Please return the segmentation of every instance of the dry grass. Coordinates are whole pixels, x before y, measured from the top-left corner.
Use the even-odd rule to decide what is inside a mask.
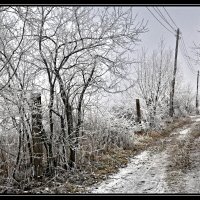
[[[170,157],[169,158],[169,166],[170,170],[182,170],[183,172],[189,168],[191,163],[190,158],[190,146],[192,145],[192,141],[193,140],[189,139],[186,141],[177,141],[175,145],[171,146],[170,149],[171,151],[169,153]]]
[[[191,124],[192,122],[191,118],[187,117],[185,118],[177,118],[172,121],[174,122],[169,123],[167,127],[163,130],[162,129],[162,134],[167,135],[176,129],[183,127],[185,125]]]
[[[57,186],[52,185],[52,182],[49,186],[51,189],[51,191],[45,190],[44,186],[40,187],[30,187],[32,188],[29,193],[33,194],[38,192],[44,190],[45,193],[79,193],[84,191],[84,187],[91,185],[100,181],[107,178],[108,175],[115,173],[122,167],[126,166],[131,156],[135,155],[151,146],[155,145],[159,146],[161,140],[169,135],[173,131],[178,128],[182,127],[184,125],[192,123],[189,118],[183,119],[177,119],[173,122],[168,124],[165,130],[157,131],[149,131],[138,135],[134,135],[134,145],[122,146],[120,147],[111,143],[104,149],[104,140],[98,143],[94,137],[87,138],[86,142],[85,147],[90,147],[82,150],[89,153],[82,154],[82,153],[78,156],[81,158],[80,163],[81,168],[77,168],[75,172],[67,172],[67,175],[63,173],[63,180],[66,181],[59,184],[59,180],[54,182],[58,184]],[[182,161],[185,155],[180,156],[180,158]],[[101,151],[97,149],[102,148]]]
[[[90,166],[87,166],[89,167],[85,169],[85,173],[83,182],[82,183],[83,185],[88,186],[93,184],[101,180],[106,179],[109,174],[116,173],[120,167],[125,167],[127,164],[130,156],[134,154],[134,151],[132,150],[125,150],[117,148],[115,149],[111,149],[106,152],[106,154],[104,154],[94,157],[96,158],[92,160]]]
[[[191,170],[192,166],[191,150],[196,140],[200,135],[200,126],[199,124],[194,126],[191,131],[188,135],[185,140],[179,140],[173,137],[173,141],[171,141],[169,149],[169,153],[167,169],[166,180],[170,188],[173,190],[174,186],[180,190],[181,191],[183,190],[182,185],[182,178],[183,174],[187,173],[187,170]]]
[[[88,186],[95,183],[107,178],[108,174],[116,173],[120,167],[125,167],[127,164],[129,159],[128,158],[139,153],[140,152],[150,147],[155,146],[160,146],[162,141],[172,132],[179,128],[183,127],[185,125],[191,124],[192,122],[190,118],[180,118],[178,119],[174,119],[174,121],[168,124],[165,130],[157,131],[149,131],[144,133],[136,134],[134,136],[134,145],[128,151],[122,148],[118,148],[113,146],[110,148],[106,149],[106,151],[102,151],[102,153],[95,156],[90,156],[90,165],[88,165],[87,171],[88,176],[85,176],[85,180],[82,183],[83,185]],[[188,149],[190,143],[185,144],[180,142],[177,147],[174,147],[174,154],[179,148],[179,152],[177,156],[172,156],[176,161],[172,161],[174,165],[178,169],[185,168],[189,166]],[[173,155],[173,150],[171,154]],[[180,165],[179,163],[180,160]]]
[[[188,125],[192,123],[191,119],[189,118],[177,118],[179,119],[174,119],[173,121],[168,123],[168,124],[164,130],[157,131],[153,130],[150,130],[146,132],[138,134],[135,135],[135,146],[136,150],[140,150],[138,151],[144,150],[151,146],[158,145],[160,145],[161,144],[163,139],[169,136],[171,132],[175,131],[175,130],[184,126],[184,125]]]
[[[134,137],[135,143],[133,148],[129,150],[125,150],[121,148],[111,148],[105,152],[105,151],[100,155],[93,157],[91,162],[90,169],[93,173],[94,180],[90,180],[92,176],[85,181],[85,185],[89,185],[99,181],[103,179],[109,174],[111,174],[117,172],[119,167],[126,166],[128,162],[128,158],[131,156],[135,155],[151,146],[158,145],[160,145],[160,141],[166,137],[173,131],[178,128],[182,127],[183,125],[190,124],[191,120],[188,118],[184,118],[182,119],[176,119],[175,121],[168,125],[167,130],[159,131],[161,132],[155,131],[150,131],[146,133],[137,135],[135,133]]]
[[[182,181],[183,173],[184,175],[191,166],[192,162],[190,156],[190,149],[193,142],[193,140],[192,138],[188,138],[187,142],[183,140],[179,141],[175,139],[174,140],[170,147],[168,147],[169,151],[168,164],[166,170],[166,181],[168,185],[171,189],[172,191],[175,189],[174,193],[175,192],[179,192],[184,191],[183,184],[183,179]]]

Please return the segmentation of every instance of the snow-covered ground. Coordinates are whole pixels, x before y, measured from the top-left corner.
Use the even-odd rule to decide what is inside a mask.
[[[107,180],[103,182],[98,186],[94,186],[91,190],[92,193],[161,193],[165,191],[166,183],[165,185],[164,178],[164,169],[163,165],[165,165],[164,160],[166,159],[162,159],[167,155],[165,153],[157,154],[152,155],[150,151],[144,151],[139,155],[134,158],[132,158],[130,162],[126,168],[122,168],[117,174],[110,176]]]
[[[170,189],[166,181],[166,167],[168,163],[167,157],[169,157],[167,147],[166,150],[162,151],[155,152],[150,150],[148,151],[144,151],[140,154],[131,159],[129,163],[126,168],[121,168],[117,174],[112,175],[108,177],[108,179],[87,189],[88,193],[135,193],[133,194],[140,193],[168,193],[172,192],[172,189]],[[200,170],[197,170],[199,165],[193,170],[186,174],[182,179],[183,187],[185,188],[183,192],[190,193],[200,193]],[[171,133],[179,140],[181,140],[185,138],[191,130],[191,127],[187,127],[175,133]],[[191,126],[193,126],[200,121],[200,117],[192,116],[191,118],[195,123]],[[173,193],[174,192],[179,191],[178,188],[173,188]],[[200,158],[199,154],[195,156]],[[200,162],[198,158],[196,162]],[[169,139],[166,140],[170,143]]]
[[[188,134],[191,130],[191,128],[187,128],[179,132],[180,136],[179,134],[178,139],[182,140],[183,139],[186,137],[187,137]]]

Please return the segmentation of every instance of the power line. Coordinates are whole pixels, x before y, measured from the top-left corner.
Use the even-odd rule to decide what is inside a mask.
[[[185,60],[188,67],[193,74],[196,74],[195,71],[192,66],[188,58],[189,57],[185,55],[187,55],[187,52],[185,51],[187,51],[185,47],[184,46],[183,40],[181,37],[181,41],[180,45],[181,49],[180,47],[181,53],[182,55]]]
[[[163,8],[171,20],[173,24],[174,24],[176,28],[178,28],[171,16],[170,16],[168,12],[165,8],[164,6]]]
[[[184,57],[184,53],[182,51],[184,50],[180,49],[181,51],[181,53],[185,61],[188,68],[191,72],[192,74],[196,74],[195,73],[192,67],[189,63],[185,56]]]
[[[196,73],[191,63],[190,64],[190,59],[188,58],[191,58],[187,55],[189,55],[183,38],[183,36],[182,34],[180,46],[181,53],[188,67],[193,74],[197,74]],[[165,21],[164,22],[168,24],[173,31],[175,31],[175,29],[169,22],[165,17],[161,11],[160,11],[158,7],[157,10],[153,7],[154,11],[158,14],[161,19]],[[174,33],[165,26],[154,14],[148,7],[146,7],[148,10],[157,21],[167,30],[174,35]],[[172,22],[175,26],[177,28],[178,28],[176,24],[166,9],[163,6],[163,8]]]
[[[183,46],[183,47],[185,51],[185,54],[187,59],[190,64],[191,68],[193,69],[193,68],[190,62],[190,57],[187,50],[183,36],[183,33],[181,38],[182,40],[181,39]]]
[[[160,17],[171,27],[173,31],[175,30],[167,20],[159,9],[160,8],[154,8],[153,6],[153,8]],[[156,9],[157,9],[157,10],[156,11]]]
[[[190,62],[188,61],[185,50],[183,44],[182,40],[181,39],[180,47],[181,53],[186,62],[187,65],[189,69],[193,72],[193,69]]]
[[[184,41],[183,34],[182,34],[180,46],[181,50],[181,54],[182,54],[186,62],[188,67],[191,71],[194,75],[195,74],[194,71],[193,67],[189,59],[189,55]],[[171,20],[174,25],[178,28],[176,24],[172,18],[169,14],[167,10],[163,7],[163,8],[167,14],[168,16]]]
[[[175,34],[164,25],[163,25],[161,21],[160,23],[160,21],[152,12],[148,7],[146,7],[148,10],[159,23],[167,30],[174,35]]]
[[[160,17],[170,26],[173,31],[177,31],[176,30],[168,21],[163,14],[159,9],[159,8],[156,7],[155,9],[153,6],[153,8]],[[156,11],[156,9],[157,9],[157,10]]]
[[[185,50],[187,55],[188,55],[188,59],[190,59],[190,57],[187,50],[183,36],[182,34],[182,40],[184,47]]]

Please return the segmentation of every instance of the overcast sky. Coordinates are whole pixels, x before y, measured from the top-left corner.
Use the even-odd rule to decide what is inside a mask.
[[[197,32],[200,30],[200,6],[183,6],[178,7],[166,6],[165,8],[177,26],[180,30],[183,35],[183,37],[189,56],[194,56],[191,48],[194,47],[194,43],[200,43],[200,33]],[[138,14],[138,19],[144,18],[144,20],[148,20],[148,27],[149,31],[141,36],[142,41],[140,45],[148,48],[149,52],[153,49],[156,48],[159,42],[162,37],[164,38],[166,43],[166,47],[169,47],[174,50],[175,48],[176,37],[170,32],[163,27],[152,15],[145,6],[141,7],[133,6],[133,10]],[[182,55],[179,47],[178,58],[178,65],[179,69],[183,72],[184,80],[186,82],[190,82],[196,90],[196,71],[200,69],[200,64],[195,66],[191,60],[191,62],[195,71],[192,74],[192,72],[187,65],[185,60]],[[165,11],[162,6],[157,6],[161,12],[165,15],[165,17],[172,26],[176,28],[172,21],[170,19]],[[154,14],[166,27],[170,29],[169,25],[165,23],[152,7],[148,7]]]

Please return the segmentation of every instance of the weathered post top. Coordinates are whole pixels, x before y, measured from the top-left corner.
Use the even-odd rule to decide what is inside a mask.
[[[33,110],[37,110],[38,114],[39,113],[41,112],[40,107],[41,109],[41,93],[33,93],[31,94],[31,98],[32,104],[31,102],[32,106],[31,104],[32,110],[33,112]],[[33,114],[35,114],[34,112]]]
[[[41,102],[41,93],[32,93],[31,96],[31,98],[34,102],[37,101]]]

